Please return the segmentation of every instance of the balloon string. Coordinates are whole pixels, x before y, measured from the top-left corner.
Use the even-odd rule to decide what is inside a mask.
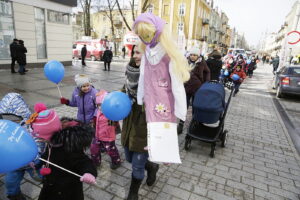
[[[78,174],[64,168],[53,163],[42,158],[39,158],[40,160],[47,163],[48,164],[53,165],[53,166],[58,168],[69,173],[78,177],[80,178],[83,177]]]
[[[57,86],[61,99],[62,97],[62,96],[58,83]]]

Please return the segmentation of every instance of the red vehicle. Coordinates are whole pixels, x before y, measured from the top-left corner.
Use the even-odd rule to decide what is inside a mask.
[[[74,45],[73,46],[73,58],[81,59],[81,50],[84,44],[86,44],[87,52],[86,59],[90,59],[93,61],[97,60],[101,60],[103,54],[107,46],[109,46],[109,42],[105,39],[94,39],[92,40],[84,40],[76,41]]]

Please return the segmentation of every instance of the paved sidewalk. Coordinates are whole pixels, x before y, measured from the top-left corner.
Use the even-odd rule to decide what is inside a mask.
[[[229,132],[227,148],[217,147],[215,158],[209,158],[210,146],[204,143],[193,141],[191,150],[187,152],[183,150],[185,133],[179,137],[181,153],[182,165],[161,166],[160,168],[157,182],[150,188],[144,183],[140,192],[141,199],[157,199],[166,200],[170,199],[197,200],[207,199],[222,200],[238,199],[251,200],[258,200],[265,199],[280,200],[287,199],[298,200],[300,192],[300,159],[294,147],[268,92],[268,84],[272,77],[270,66],[259,66],[252,79],[246,80],[237,96],[233,98],[225,125]],[[86,200],[124,199],[127,194],[130,182],[131,172],[131,167],[125,160],[118,170],[110,170],[108,156],[103,156],[104,161],[98,171],[97,186],[84,185]],[[40,186],[27,176],[22,185],[23,192],[31,199],[37,199],[39,192]],[[75,116],[77,110],[64,106],[55,108],[61,116]],[[5,199],[5,193],[3,177],[0,177],[0,199]],[[118,135],[117,144],[124,160],[124,153],[120,143],[120,135]],[[191,119],[191,112],[187,118]]]

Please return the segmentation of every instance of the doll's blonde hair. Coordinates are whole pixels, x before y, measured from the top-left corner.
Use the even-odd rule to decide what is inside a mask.
[[[180,52],[178,48],[172,39],[173,39],[167,28],[164,28],[162,32],[158,38],[158,42],[160,42],[164,49],[165,49],[166,53],[170,58],[172,63],[172,69],[177,77],[183,82],[187,82],[190,78],[189,67],[187,60],[182,53],[183,52]],[[153,37],[156,30],[155,26],[149,23],[143,22],[139,22],[139,23],[135,25],[135,33],[140,36],[147,37]],[[145,51],[146,46],[145,44],[141,42],[140,44],[140,48],[144,53]]]

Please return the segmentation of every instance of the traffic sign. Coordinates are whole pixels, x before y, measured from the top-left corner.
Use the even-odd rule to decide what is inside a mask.
[[[293,45],[298,44],[296,43],[300,42],[300,32],[298,31],[292,31],[287,34],[289,42],[288,40],[288,44]]]

